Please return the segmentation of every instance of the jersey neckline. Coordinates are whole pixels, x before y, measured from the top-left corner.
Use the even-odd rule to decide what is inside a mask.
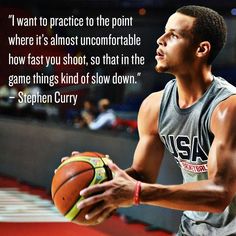
[[[178,101],[178,97],[177,82],[175,81],[174,91],[173,91],[175,96],[173,96],[174,102],[174,107],[177,112],[182,114],[186,114],[189,113],[197,106],[202,103],[203,99],[207,96],[213,86],[215,82],[215,78],[213,74],[212,76],[212,80],[210,85],[202,96],[193,104],[189,107],[185,108],[180,108],[177,101]]]

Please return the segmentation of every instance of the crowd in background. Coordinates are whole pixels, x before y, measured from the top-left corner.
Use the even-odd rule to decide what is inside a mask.
[[[68,125],[72,126],[77,129],[86,128],[90,130],[99,130],[103,129],[110,130],[124,130],[130,133],[134,133],[137,129],[137,124],[136,119],[125,119],[118,115],[116,111],[112,107],[111,101],[107,98],[102,98],[97,101],[90,98],[84,99],[80,107],[78,103],[74,108],[69,107],[63,112],[66,114],[61,115],[60,107],[55,104],[36,104],[32,105],[28,103],[19,103],[17,98],[17,94],[19,90],[13,87],[9,87],[5,84],[0,87],[0,114],[5,115],[9,115],[17,117],[21,117],[40,120],[49,121],[65,121]],[[24,86],[20,90],[25,94],[29,94],[33,95],[35,94],[42,93],[40,86]]]

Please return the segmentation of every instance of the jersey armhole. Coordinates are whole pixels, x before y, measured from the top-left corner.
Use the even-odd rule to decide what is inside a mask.
[[[160,122],[162,114],[162,110],[164,95],[164,90],[160,91],[162,92],[161,96],[160,103],[159,113],[157,119],[157,126],[158,134],[160,134]]]
[[[176,79],[174,79],[170,80],[165,86],[164,89],[159,92],[163,92],[162,93],[160,101],[160,108],[158,116],[157,125],[158,132],[160,135],[160,121],[162,117],[163,113],[162,110],[163,112],[163,101],[165,97],[169,95],[169,91],[171,90],[174,85],[174,84],[176,81]]]

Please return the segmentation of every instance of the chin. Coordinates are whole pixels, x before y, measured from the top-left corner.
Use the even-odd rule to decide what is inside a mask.
[[[159,73],[169,72],[168,71],[168,67],[161,65],[157,64],[155,67],[155,70]]]

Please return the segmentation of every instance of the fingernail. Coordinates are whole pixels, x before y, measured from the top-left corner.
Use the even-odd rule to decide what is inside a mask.
[[[89,215],[87,213],[85,216],[86,221],[87,220],[89,220]]]
[[[81,190],[80,193],[81,197],[82,195],[83,197],[85,190]]]

